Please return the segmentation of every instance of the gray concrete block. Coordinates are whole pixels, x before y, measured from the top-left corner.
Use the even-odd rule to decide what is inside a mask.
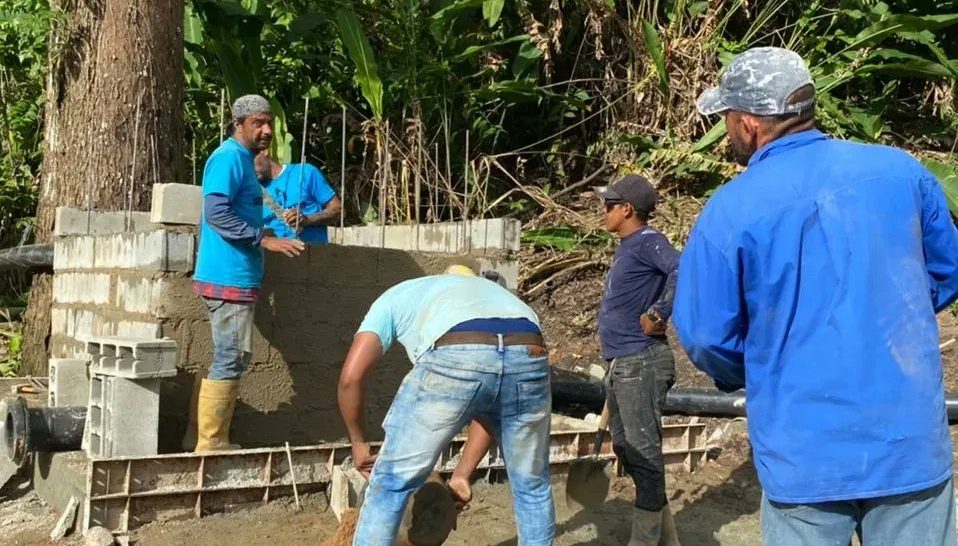
[[[94,250],[95,240],[93,236],[78,236],[74,237],[59,238],[54,241],[54,271],[73,269],[91,269],[95,266],[94,259]]]
[[[123,276],[118,276],[116,280],[116,288],[114,304],[119,309],[126,312],[144,314],[150,313],[152,306],[152,300],[151,298],[155,281],[151,278],[147,277]]]
[[[501,250],[510,251],[518,251],[520,246],[521,224],[518,220],[497,218],[471,220],[467,222],[453,222],[413,225],[392,225],[384,227],[377,225],[355,226],[343,228],[332,228],[330,232],[330,240],[341,245],[392,249],[397,250],[455,254]]]
[[[107,305],[110,300],[110,275],[103,273],[55,273],[53,280],[52,294],[54,303],[84,303],[100,305]]]
[[[202,190],[201,186],[181,184],[154,184],[153,189],[150,218],[152,222],[160,224],[177,224],[198,225],[200,220],[202,208]]]
[[[176,375],[179,352],[176,342],[171,340],[129,338],[106,336],[92,336],[81,339],[85,344],[85,352],[91,356],[91,373],[133,379],[142,379],[172,377]]]
[[[514,292],[518,289],[518,280],[519,268],[518,261],[514,260],[503,260],[479,257],[478,260],[483,270],[490,269],[497,271],[505,279],[507,288]]]
[[[114,234],[118,233],[147,231],[153,228],[149,213],[137,211],[132,211],[128,213],[124,211],[107,211],[101,212],[69,207],[58,207],[56,211],[54,233],[57,236]]]
[[[164,229],[150,232],[104,236],[97,239],[94,251],[94,263],[96,268],[107,269],[136,269],[147,271],[190,272],[193,267],[195,251],[195,242],[193,234],[169,232]]]
[[[87,418],[85,447],[91,458],[155,455],[158,449],[159,406],[161,379],[146,379],[136,380],[100,375],[92,375],[90,383],[91,387]]]
[[[342,465],[338,465],[333,468],[329,490],[329,499],[330,507],[338,520],[342,520],[343,514],[348,508],[357,508],[361,502],[361,494],[366,481],[364,477],[354,468],[343,469]]]
[[[87,373],[88,360],[75,358],[55,358],[49,360],[48,369],[49,376],[48,383],[48,407],[66,407],[87,406],[89,390],[89,381]]]

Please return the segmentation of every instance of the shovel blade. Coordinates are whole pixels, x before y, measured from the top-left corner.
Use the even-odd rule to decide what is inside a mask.
[[[570,466],[567,478],[565,498],[567,506],[573,509],[582,510],[593,510],[599,508],[605,501],[608,495],[613,475],[612,465],[611,461],[588,457],[573,462]]]

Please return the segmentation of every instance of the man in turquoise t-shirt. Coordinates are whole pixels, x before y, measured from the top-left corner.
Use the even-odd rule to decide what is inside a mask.
[[[254,168],[253,156],[268,147],[272,137],[272,114],[268,100],[256,94],[239,97],[232,107],[234,133],[213,152],[205,165],[202,182],[203,206],[197,262],[194,274],[193,291],[202,298],[208,310],[214,346],[214,358],[207,377],[194,392],[188,429],[183,441],[184,450],[194,446],[197,452],[236,448],[228,440],[229,427],[235,406],[239,379],[250,360],[254,305],[258,298],[263,269],[262,248],[294,257],[304,249],[303,243],[294,239],[277,237],[264,227],[262,214],[263,196]]]
[[[351,441],[354,465],[370,478],[352,546],[384,546],[394,544],[408,497],[423,485],[449,441],[469,422],[478,418],[501,446],[515,500],[514,505],[520,546],[551,546],[554,536],[554,510],[549,472],[549,443],[551,416],[551,394],[547,354],[536,314],[509,290],[463,266],[453,266],[444,274],[411,279],[390,288],[373,303],[357,331],[341,372],[338,393],[339,406]],[[398,390],[382,426],[387,436],[378,454],[372,456],[364,431],[364,385],[371,370],[395,341],[403,345],[414,366]]]
[[[264,224],[278,236],[296,238],[295,228],[299,227],[299,239],[308,244],[324,244],[328,243],[327,225],[331,225],[338,221],[341,209],[341,201],[318,168],[309,164],[281,164],[272,159],[267,152],[263,152],[255,157],[256,172],[267,194],[263,208]]]

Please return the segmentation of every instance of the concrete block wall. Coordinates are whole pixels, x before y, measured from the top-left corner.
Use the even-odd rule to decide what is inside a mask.
[[[374,299],[393,284],[421,275],[438,273],[465,254],[503,274],[512,288],[518,273],[513,251],[518,248],[519,223],[507,220],[481,220],[468,223],[468,236],[451,235],[466,233],[467,224],[424,226],[387,226],[385,242],[380,225],[335,230],[330,240],[344,239],[344,245],[313,246],[296,259],[267,253],[261,301],[256,306],[251,365],[241,381],[240,400],[232,426],[233,440],[247,447],[276,445],[288,441],[295,445],[341,440],[345,436],[336,403],[336,387],[341,364],[357,327]],[[55,253],[52,356],[70,358],[84,349],[79,339],[89,335],[173,339],[179,347],[179,375],[161,382],[159,451],[177,451],[186,423],[189,401],[196,377],[204,377],[212,359],[213,349],[207,313],[201,299],[192,294],[190,277],[195,259],[195,226],[143,224],[151,227],[138,232],[79,233],[58,226]],[[387,355],[367,388],[368,428],[374,438],[382,434],[379,426],[402,378],[412,367],[398,343]],[[62,211],[57,218],[79,218],[77,214]]]
[[[195,237],[192,231],[167,228],[144,221],[143,213],[133,213],[139,223],[127,224],[116,219],[125,217],[125,213],[89,213],[76,209],[60,208],[57,212],[56,236],[54,251],[53,303],[51,311],[51,356],[55,358],[69,358],[82,351],[81,337],[94,335],[145,338],[159,338],[161,333],[160,310],[177,304],[164,299],[172,297],[170,293],[189,289],[195,254]],[[123,231],[127,225],[138,231]],[[95,227],[87,233],[87,225]]]

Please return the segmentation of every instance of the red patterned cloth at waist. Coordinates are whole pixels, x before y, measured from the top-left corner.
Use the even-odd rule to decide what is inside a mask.
[[[260,292],[259,288],[248,288],[225,286],[199,281],[193,281],[192,286],[193,292],[198,295],[203,297],[232,302],[257,302],[259,298]]]

